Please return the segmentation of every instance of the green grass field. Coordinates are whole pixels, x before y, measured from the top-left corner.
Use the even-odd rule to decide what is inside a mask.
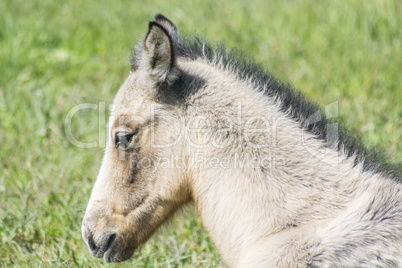
[[[133,45],[145,36],[148,23],[158,11],[171,19],[182,32],[196,32],[215,40],[225,39],[228,47],[238,47],[251,54],[281,79],[289,82],[323,105],[339,100],[340,114],[352,129],[361,134],[367,144],[382,147],[394,162],[402,162],[402,48],[402,1],[340,1],[271,1],[259,0],[231,2],[206,0],[188,1],[106,1],[1,0],[0,6],[0,264],[4,267],[77,267],[98,266],[139,267],[201,267],[222,266],[217,252],[191,206],[157,234],[127,263],[110,265],[90,256],[81,238],[80,227],[87,202],[100,165],[103,148],[80,149],[69,142],[65,135],[64,120],[69,110],[79,103],[110,104],[114,95],[129,72],[127,58]],[[79,112],[73,119],[72,129],[76,138],[82,142],[97,141],[99,128],[105,127],[104,121],[99,124],[99,111],[88,109]]]

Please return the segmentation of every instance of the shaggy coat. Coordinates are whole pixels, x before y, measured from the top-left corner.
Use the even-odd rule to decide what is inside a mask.
[[[324,111],[291,87],[278,81],[250,58],[236,50],[227,51],[222,45],[208,42],[197,36],[181,36],[170,20],[159,14],[151,23],[145,39],[137,48],[131,60],[132,70],[117,94],[114,103],[116,108],[109,120],[109,138],[103,162],[89,202],[82,226],[83,237],[93,255],[111,262],[126,261],[178,208],[192,201],[226,264],[232,267],[352,267],[362,266],[402,267],[402,186],[399,168],[386,163],[380,155],[364,148],[358,138],[349,134],[337,120],[326,119]]]

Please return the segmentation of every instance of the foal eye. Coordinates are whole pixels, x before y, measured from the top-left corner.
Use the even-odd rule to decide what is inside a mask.
[[[129,146],[131,142],[133,137],[137,134],[137,132],[133,133],[121,132],[117,132],[115,135],[115,145],[116,147],[120,147],[124,149],[125,149]]]

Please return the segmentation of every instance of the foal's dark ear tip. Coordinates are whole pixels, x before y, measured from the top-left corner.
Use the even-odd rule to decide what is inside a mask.
[[[163,15],[159,13],[158,13],[154,16],[155,20],[166,20],[167,18]]]
[[[155,18],[156,21],[161,21],[163,20],[171,22],[170,21],[167,17],[166,17],[163,15],[159,13],[157,13],[154,18]]]
[[[155,15],[155,21],[160,22],[164,21],[169,23],[171,27],[172,26],[175,30],[176,28],[176,27],[173,23],[173,22],[163,15],[159,13]]]

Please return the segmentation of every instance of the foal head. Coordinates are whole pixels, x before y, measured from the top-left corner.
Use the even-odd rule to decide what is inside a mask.
[[[157,14],[156,21],[149,24],[149,30],[128,77],[118,92],[114,101],[114,109],[109,120],[108,140],[103,162],[89,201],[82,226],[82,235],[92,254],[97,257],[104,257],[107,262],[123,261],[131,257],[135,249],[147,240],[160,225],[174,213],[177,208],[191,199],[191,191],[187,183],[189,175],[185,161],[185,149],[180,140],[182,125],[180,113],[180,82],[178,82],[180,75],[175,56],[174,39],[178,36],[175,26],[167,19]],[[160,162],[166,159],[172,160],[172,155],[181,155],[176,164]]]

